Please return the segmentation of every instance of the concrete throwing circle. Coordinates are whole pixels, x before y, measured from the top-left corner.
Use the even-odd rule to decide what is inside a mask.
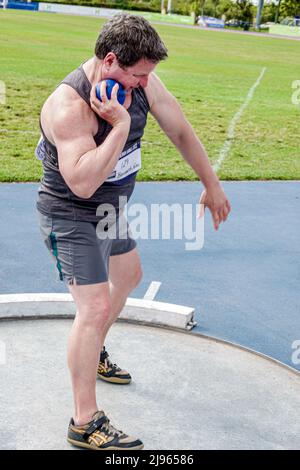
[[[133,382],[128,386],[119,386],[97,381],[97,393],[99,408],[103,408],[116,427],[143,440],[146,449],[156,450],[231,449],[299,449],[300,426],[296,411],[300,409],[300,377],[289,370],[252,353],[212,339],[169,330],[117,322],[112,328],[106,342],[112,360],[132,374]],[[72,320],[18,320],[1,322],[0,335],[1,354],[0,373],[1,382],[0,401],[0,419],[3,425],[0,431],[0,449],[73,449],[66,441],[67,426],[74,409],[66,357],[67,339],[72,324]]]

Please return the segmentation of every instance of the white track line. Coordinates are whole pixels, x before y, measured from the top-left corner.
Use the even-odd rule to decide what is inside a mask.
[[[161,282],[152,281],[143,299],[146,300],[154,300],[161,285]]]
[[[231,145],[235,135],[235,127],[241,116],[253,97],[254,91],[259,85],[265,73],[267,68],[265,66],[261,72],[257,80],[254,84],[249,91],[245,101],[241,107],[238,111],[234,116],[230,123],[227,134],[227,138],[219,154],[219,157],[217,161],[213,166],[214,169],[217,173],[222,163],[227,156],[229,152]]]

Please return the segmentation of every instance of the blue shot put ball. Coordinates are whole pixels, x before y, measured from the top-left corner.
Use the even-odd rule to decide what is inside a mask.
[[[111,99],[111,93],[113,88],[115,84],[119,84],[119,87],[117,95],[118,102],[122,105],[124,104],[126,96],[125,90],[123,86],[118,82],[112,79],[107,79],[105,80],[106,84],[106,92],[108,99]],[[100,90],[100,86],[103,80],[96,85],[96,95],[99,100],[102,101],[101,99]]]

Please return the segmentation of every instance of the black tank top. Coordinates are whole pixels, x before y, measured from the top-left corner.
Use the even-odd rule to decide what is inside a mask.
[[[45,215],[51,215],[67,219],[91,222],[96,222],[101,218],[96,215],[98,205],[107,203],[113,205],[118,213],[119,205],[119,197],[124,196],[129,199],[133,191],[137,172],[117,181],[111,182],[107,181],[103,183],[89,199],[80,198],[73,193],[64,180],[59,170],[57,149],[46,137],[41,126],[42,135],[39,145],[43,150],[43,175],[38,192],[37,209]],[[123,153],[140,145],[140,141],[143,135],[147,120],[147,115],[149,111],[149,104],[143,88],[142,87],[132,90],[132,101],[128,111],[131,117],[131,124],[128,138],[124,147]],[[91,84],[88,79],[81,64],[78,68],[69,74],[60,84],[66,84],[72,87],[90,107],[90,98]],[[94,138],[96,145],[100,146],[112,128],[108,123],[96,115],[98,122],[98,130]]]

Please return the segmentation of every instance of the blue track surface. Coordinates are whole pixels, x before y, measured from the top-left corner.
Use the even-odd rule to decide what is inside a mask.
[[[145,276],[140,286],[131,294],[135,297],[143,297],[151,281],[161,281],[162,285],[155,299],[196,307],[198,325],[195,331],[234,342],[271,356],[299,370],[300,366],[292,362],[292,343],[300,338],[300,236],[300,182],[234,182],[223,184],[232,205],[232,213],[228,220],[216,233],[213,229],[210,216],[207,212],[205,223],[205,243],[203,249],[198,251],[186,251],[183,240],[142,240],[138,241]],[[43,292],[67,292],[65,285],[58,281],[49,255],[40,238],[35,210],[37,184],[0,184],[1,243],[0,293]],[[149,206],[150,202],[160,204],[197,203],[202,189],[199,183],[138,183],[130,204],[142,202]]]

